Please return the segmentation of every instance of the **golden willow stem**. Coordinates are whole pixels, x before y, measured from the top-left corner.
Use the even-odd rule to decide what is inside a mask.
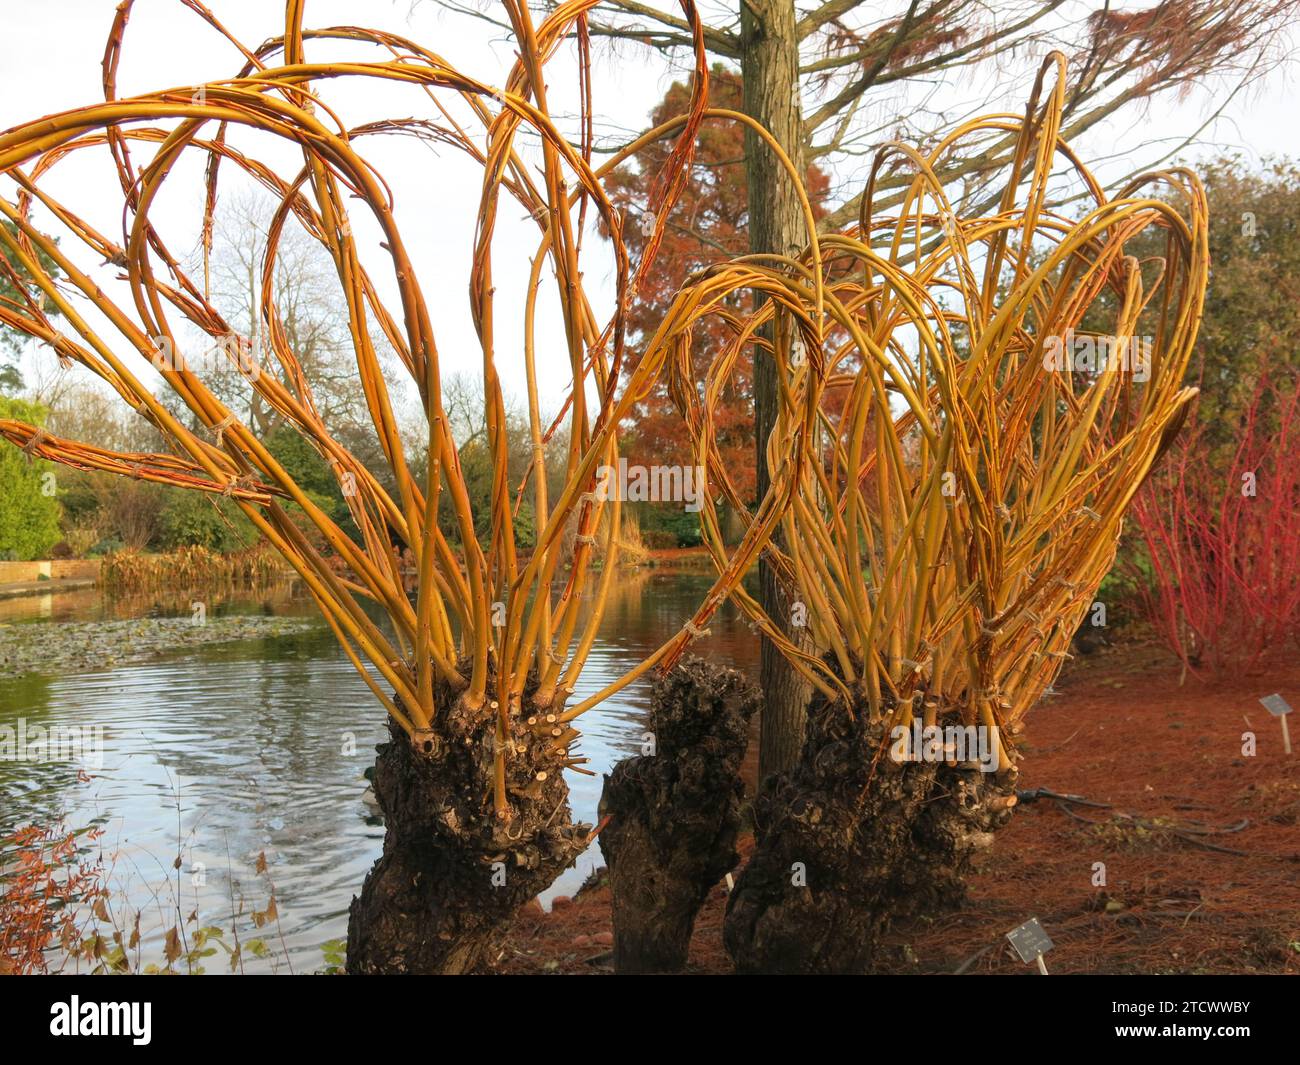
[[[0,135],[0,171],[10,184],[0,196],[0,249],[23,282],[0,305],[0,324],[28,334],[101,379],[159,431],[171,453],[127,454],[56,437],[19,422],[0,422],[0,434],[29,454],[84,469],[112,472],[228,498],[301,576],[353,665],[400,728],[420,734],[450,710],[438,692],[451,691],[468,714],[495,712],[496,813],[508,820],[510,799],[502,785],[509,715],[520,713],[531,667],[537,669],[531,704],[564,707],[597,637],[616,562],[620,504],[593,500],[597,465],[617,462],[619,423],[662,372],[662,355],[629,359],[624,322],[687,177],[709,93],[703,31],[692,0],[680,4],[697,46],[689,112],[655,136],[676,136],[670,162],[655,186],[657,230],[636,264],[623,243],[619,217],[591,160],[588,49],[580,48],[583,144],[573,146],[549,113],[546,64],[567,46],[595,0],[563,3],[538,23],[519,0],[503,3],[517,39],[517,58],[496,90],[405,38],[359,27],[305,30],[301,0],[285,3],[284,35],[254,49],[242,45],[196,0],[184,5],[239,49],[244,65],[233,78],[122,98],[116,89],[131,2],[119,9],[104,53],[104,101],[20,125]],[[471,265],[470,307],[479,339],[493,483],[484,516],[465,481],[441,394],[443,374],[432,314],[397,220],[390,188],[361,152],[367,136],[403,135],[458,147],[482,169],[482,185]],[[208,280],[218,182],[223,168],[245,175],[275,198],[258,287],[268,364],[244,376],[248,392],[309,441],[334,470],[360,537],[351,540],[290,476],[235,409],[219,400],[200,371],[158,357],[177,350],[186,329],[223,343],[235,333],[210,300]],[[321,244],[333,264],[364,401],[387,468],[383,477],[363,465],[325,425],[277,304],[275,281],[280,242],[292,223]],[[494,325],[493,236],[503,194],[536,219],[542,240],[527,293],[524,374],[504,371]],[[570,367],[569,446],[559,498],[548,499],[541,414],[533,320],[538,288],[554,279]],[[538,549],[525,561],[515,547],[502,380],[525,378],[535,460],[532,473],[540,530]],[[120,241],[101,234],[51,191],[50,177],[65,160],[85,152],[107,152],[118,175],[125,223]],[[193,280],[153,219],[154,205],[192,157],[203,163],[202,278]],[[413,86],[435,105],[433,119],[383,119],[350,129],[322,90],[364,82]],[[417,473],[408,458],[375,341],[375,329],[385,338],[421,401],[426,422],[427,468]],[[589,206],[611,233],[618,296],[606,320],[582,287],[581,232]],[[230,143],[251,130],[297,147],[302,166],[289,172]],[[109,262],[124,274],[126,298],[114,299],[78,262]],[[319,64],[306,54],[317,40],[358,48],[359,58]],[[381,255],[357,243],[350,214],[367,213],[382,235]],[[409,601],[392,542],[410,550],[419,577],[415,602]],[[193,421],[187,425],[139,370],[150,362]],[[514,147],[523,129],[541,139],[540,179]],[[739,568],[715,584],[710,613],[744,573]],[[61,228],[58,240],[38,227],[37,208]],[[575,521],[581,535],[571,558],[562,532]],[[615,692],[645,672],[640,665],[608,688]],[[449,99],[464,105],[472,122],[453,120]],[[380,626],[362,606],[369,599],[390,623]],[[557,599],[550,582],[567,568],[568,581]],[[584,621],[579,612],[594,585],[594,606]],[[592,564],[602,550],[605,568],[598,580]],[[238,352],[222,345],[235,369]],[[81,312],[94,305],[103,322]]]
[[[1124,510],[1190,395],[1179,386],[1196,331],[1207,272],[1204,193],[1192,175],[1174,169],[1135,183],[1111,201],[1058,136],[1064,97],[1063,60],[1045,63],[1024,118],[1002,115],[961,124],[928,154],[891,144],[874,163],[857,228],[820,239],[800,173],[763,127],[738,112],[708,108],[703,31],[691,0],[681,1],[696,47],[690,108],[595,168],[591,162],[587,51],[579,47],[583,136],[575,147],[549,114],[544,71],[596,0],[561,3],[537,26],[520,0],[504,0],[519,56],[497,90],[409,40],[365,28],[303,29],[301,3],[289,0],[283,38],[241,52],[245,65],[232,79],[118,99],[115,88],[129,3],[120,7],[104,58],[105,100],[0,133],[0,170],[18,191],[0,199],[4,255],[35,287],[0,303],[0,323],[27,333],[100,378],[161,432],[172,454],[125,455],[0,421],[0,434],[33,456],[227,496],[301,575],[353,664],[400,727],[419,734],[449,710],[437,693],[450,690],[465,713],[495,715],[495,813],[510,818],[504,771],[510,716],[544,706],[568,722],[655,668],[670,668],[729,595],[827,697],[865,700],[872,715],[906,718],[918,684],[969,719],[1012,726],[1055,675],[1071,633],[1110,561]],[[664,380],[679,403],[708,485],[700,522],[719,577],[683,629],[621,678],[566,709],[598,634],[616,563],[621,501],[597,498],[598,467],[617,463],[619,424]],[[304,492],[245,423],[189,368],[163,365],[159,374],[202,429],[185,426],[127,363],[153,360],[183,324],[214,340],[233,333],[208,297],[207,273],[220,168],[239,170],[276,198],[259,292],[273,364],[247,387],[313,445],[338,476],[361,541],[352,541]],[[486,516],[470,496],[441,396],[443,374],[433,320],[383,180],[358,149],[372,135],[403,135],[457,147],[482,170],[469,303],[479,342],[492,476]],[[675,296],[640,353],[626,351],[627,315],[687,177],[702,122],[737,121],[755,132],[798,188],[809,242],[802,256],[743,256],[699,272]],[[322,245],[335,267],[365,403],[388,469],[381,479],[341,445],[321,419],[275,301],[277,245],[291,220]],[[524,298],[523,367],[533,459],[523,485],[510,486],[493,266],[495,226],[505,194],[538,222],[539,242]],[[770,491],[748,515],[718,451],[713,418],[741,358],[762,346],[772,353],[779,384]],[[1047,341],[1076,327],[1109,297],[1116,331],[1154,330],[1150,381],[1041,370]],[[938,176],[945,157],[992,130],[1018,136],[999,210],[988,218],[957,218]],[[126,222],[122,244],[103,236],[48,191],[43,180],[74,153],[107,149],[119,176]],[[203,285],[192,281],[151,220],[151,209],[186,157],[204,160]],[[653,192],[654,232],[634,265],[604,180],[654,139],[676,140]],[[438,118],[378,120],[350,129],[316,89],[363,80],[413,87],[433,103]],[[535,351],[537,293],[553,279],[572,379],[562,416],[543,430]],[[809,612],[818,653],[797,649],[738,583],[763,551]],[[371,327],[390,343],[424,410],[428,466],[420,477],[408,461]],[[583,289],[581,224],[590,206],[611,236],[617,297],[603,315]],[[1079,219],[1056,217],[1044,206],[1057,157],[1084,181],[1096,205]],[[228,143],[242,129],[272,135],[302,152],[302,168],[287,174]],[[687,357],[693,332],[716,315],[734,338],[697,383]],[[874,216],[874,186],[888,156],[916,173],[892,217]],[[1123,249],[1145,230],[1165,233],[1166,271],[1149,281]],[[115,303],[75,261],[71,248],[124,270],[129,299]],[[517,551],[512,520],[530,478],[539,529],[530,558]],[[317,40],[378,50],[389,58],[309,63],[306,47]],[[382,255],[361,254],[347,208],[368,213],[383,235]],[[735,549],[723,544],[714,498],[736,505],[748,527]],[[419,580],[412,606],[389,542],[411,550]],[[541,141],[540,175],[515,150],[522,129]],[[545,445],[567,417],[568,453],[552,456]],[[32,221],[37,206],[65,231],[58,243]],[[1142,192],[1157,182],[1173,189],[1182,209]],[[90,300],[107,324],[97,329],[77,308]],[[365,599],[384,611],[393,636],[362,608]],[[564,472],[554,499],[544,486],[548,468]],[[185,5],[233,41],[201,3]],[[460,101],[473,122],[455,120],[444,99]],[[756,296],[757,311],[737,312],[741,294]],[[772,546],[776,527],[785,527],[787,552]]]
[[[883,147],[873,164],[856,229],[822,237],[819,253],[772,264],[792,281],[775,303],[748,315],[711,307],[736,338],[710,365],[702,391],[686,380],[672,382],[701,463],[729,501],[739,498],[715,442],[715,401],[734,373],[743,345],[758,346],[758,327],[782,312],[797,324],[797,342],[779,334],[772,351],[778,372],[778,416],[766,453],[777,468],[790,455],[807,452],[793,508],[785,511],[786,548],[765,547],[796,606],[806,611],[817,654],[795,649],[753,599],[738,590],[733,597],[808,679],[881,720],[910,721],[914,695],[925,693],[927,724],[943,713],[1011,731],[1057,675],[1071,639],[1113,558],[1125,509],[1194,393],[1181,385],[1196,333],[1208,275],[1207,205],[1196,176],[1177,168],[1138,178],[1112,200],[1058,135],[1065,99],[1065,60],[1055,53],[1043,64],[1024,117],[997,115],[962,123],[926,153],[898,143]],[[1018,142],[995,214],[960,218],[939,176],[970,141],[993,131],[1014,134]],[[1076,332],[1110,341],[1144,337],[1149,346],[1149,378],[1127,366],[1085,369],[1052,363]],[[1047,206],[1058,163],[1088,191],[1092,206],[1074,218],[1057,216]],[[874,212],[877,179],[900,162],[915,175],[888,217]],[[710,498],[701,517],[704,537],[719,570],[726,573],[740,554],[724,545]],[[1163,268],[1143,267],[1127,251],[1140,234],[1163,239]],[[803,433],[808,403],[818,406],[820,441]],[[812,274],[816,290],[794,282]]]

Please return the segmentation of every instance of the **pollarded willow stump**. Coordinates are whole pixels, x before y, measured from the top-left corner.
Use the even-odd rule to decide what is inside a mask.
[[[383,852],[350,905],[346,965],[348,974],[460,974],[486,970],[499,952],[499,945],[519,908],[548,887],[585,849],[591,826],[572,823],[564,777],[549,750],[553,743],[548,729],[533,729],[518,719],[512,720],[510,742],[515,754],[506,763],[512,818],[506,823],[495,818],[492,802],[495,717],[490,713],[465,714],[450,690],[439,691],[436,705],[447,708],[417,745],[390,720],[390,742],[379,745],[373,784],[387,826]]]
[[[739,973],[859,973],[869,971],[883,934],[892,919],[949,909],[962,901],[971,857],[992,842],[992,833],[1010,819],[1014,798],[1014,769],[999,775],[982,771],[977,764],[924,761],[897,763],[891,759],[883,724],[869,725],[865,706],[855,717],[818,693],[810,703],[804,750],[794,770],[764,780],[754,801],[755,850],[729,898],[724,928],[724,943]]]
[[[610,819],[598,837],[610,878],[613,908],[615,969],[621,973],[678,972],[684,967],[695,918],[708,893],[738,861],[735,845],[739,829],[743,789],[739,774],[749,737],[749,723],[761,701],[757,690],[739,671],[713,666],[699,658],[689,658],[656,682],[652,699],[650,738],[655,752],[621,761],[606,778],[599,812]]]

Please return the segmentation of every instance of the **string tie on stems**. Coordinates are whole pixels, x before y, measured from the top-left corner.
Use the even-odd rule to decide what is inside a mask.
[[[216,446],[220,447],[223,446],[224,433],[232,427],[236,421],[235,414],[231,413],[211,428]]]
[[[23,447],[22,451],[28,462],[30,463],[36,450],[48,437],[48,435],[43,428],[38,426],[31,437]]]
[[[250,475],[240,475],[225,484],[223,488],[222,495],[227,498],[232,497],[236,491],[247,491],[256,485],[255,479]]]
[[[707,627],[699,627],[694,624],[693,619],[688,619],[685,624],[684,630],[691,639],[699,638],[710,634],[710,629]]]

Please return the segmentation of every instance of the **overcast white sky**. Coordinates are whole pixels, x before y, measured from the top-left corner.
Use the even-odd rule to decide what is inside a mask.
[[[482,360],[467,311],[466,284],[480,184],[479,172],[447,148],[435,155],[428,147],[395,138],[375,138],[358,145],[394,188],[398,217],[428,300],[446,369],[478,372]],[[117,0],[0,0],[0,128],[102,98],[100,61]],[[119,85],[121,95],[233,75],[242,64],[237,53],[177,0],[137,0],[127,35]],[[499,31],[477,20],[445,12],[430,0],[412,7],[407,0],[307,0],[308,26],[359,24],[388,29],[421,42],[483,81],[500,85],[515,56]],[[1268,153],[1300,157],[1300,135],[1294,66],[1284,66],[1231,104],[1208,138],[1212,143],[1184,155],[1185,159],[1237,148],[1255,160]],[[606,130],[637,128],[680,71],[648,49],[624,45],[616,56],[600,49],[595,79],[598,120]],[[1082,144],[1085,156],[1149,151],[1163,139],[1190,134],[1210,116],[1212,95],[1203,91],[1127,114]],[[504,366],[521,374],[520,323],[510,319],[536,246],[536,228],[516,209],[503,211],[494,266],[500,293],[498,331]],[[121,231],[120,191],[109,167],[85,158],[64,167],[51,187],[72,207],[113,235]],[[426,99],[411,89],[365,87],[354,81],[329,85],[322,92],[351,125],[374,118],[432,114]],[[200,164],[178,171],[154,217],[175,252],[187,254],[195,247]],[[243,42],[253,45],[282,31],[282,5],[276,0],[209,0],[209,6]],[[554,313],[542,316],[540,355],[545,400],[554,406],[567,389],[568,375]],[[602,315],[611,310],[610,258],[595,240],[587,241],[585,277]],[[572,61],[566,55],[551,66],[553,107],[571,107],[576,98]],[[289,168],[302,157],[261,140],[256,145]],[[859,159],[837,171],[837,180],[850,183],[867,164]],[[309,45],[309,59],[346,54],[335,47]],[[1074,19],[1096,6],[1085,2],[1066,9]],[[519,396],[524,389],[506,379],[507,390]],[[999,100],[991,109],[1003,110],[1011,101]],[[367,233],[363,222],[356,228],[363,243]],[[1026,56],[1027,72],[1037,64]]]

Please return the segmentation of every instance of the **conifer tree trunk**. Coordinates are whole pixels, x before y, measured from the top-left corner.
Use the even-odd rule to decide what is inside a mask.
[[[746,0],[740,4],[742,47],[741,61],[745,112],[765,126],[788,154],[801,174],[804,170],[802,130],[797,88],[799,56],[794,0]],[[746,156],[750,252],[788,254],[801,250],[808,242],[796,188],[778,160],[753,132],[746,130]],[[765,701],[762,713],[759,768],[760,779],[791,767],[800,755],[809,687],[766,639],[761,646],[760,685]],[[757,448],[757,497],[762,498],[771,482],[764,447],[775,423],[777,400],[775,365],[769,355],[757,353],[753,378]],[[791,603],[778,585],[771,567],[762,559],[759,572],[761,602],[770,617],[787,627],[787,634],[797,642],[802,633],[790,628]]]

